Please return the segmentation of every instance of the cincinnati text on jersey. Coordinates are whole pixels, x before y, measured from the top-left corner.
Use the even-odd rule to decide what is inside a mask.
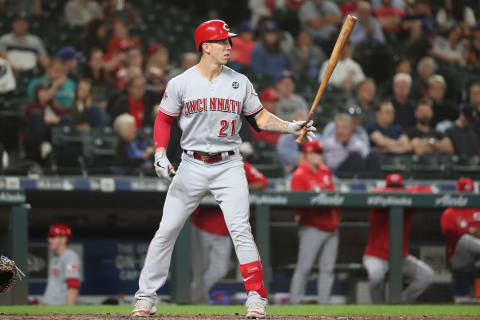
[[[185,116],[187,116],[196,113],[211,111],[227,112],[231,113],[240,114],[241,102],[232,99],[218,98],[203,98],[187,101],[184,104],[183,112]]]

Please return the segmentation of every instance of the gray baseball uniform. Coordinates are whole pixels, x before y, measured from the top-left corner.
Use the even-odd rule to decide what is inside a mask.
[[[136,299],[155,303],[157,290],[166,282],[174,243],[187,218],[199,204],[204,195],[209,192],[213,195],[223,212],[240,265],[260,260],[249,223],[249,199],[248,186],[242,160],[238,150],[241,140],[238,134],[241,126],[241,115],[253,115],[263,109],[258,97],[250,81],[244,76],[224,66],[220,74],[210,82],[203,77],[194,66],[182,74],[170,80],[159,108],[160,112],[178,118],[179,125],[182,130],[181,147],[185,152],[182,156],[182,161],[167,193],[159,228],[151,242],[139,280],[139,289],[135,295]],[[194,158],[194,152],[209,153],[221,153],[221,160],[215,163],[206,163]]]
[[[403,260],[403,273],[409,282],[409,284],[402,293],[402,301],[408,303],[415,301],[431,284],[433,282],[434,274],[432,268],[422,261],[409,254]],[[364,255],[363,258],[363,264],[367,271],[369,279],[369,283],[371,298],[373,303],[378,304],[385,302],[385,292],[384,287],[386,274],[389,269],[389,261],[387,260],[372,256]]]
[[[51,260],[49,266],[49,271],[47,285],[44,295],[43,304],[48,305],[65,305],[67,296],[67,280],[72,279],[79,279],[80,260],[77,254],[72,249],[68,249],[60,255],[54,255]]]

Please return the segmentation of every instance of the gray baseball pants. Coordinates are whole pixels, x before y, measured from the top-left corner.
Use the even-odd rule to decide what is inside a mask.
[[[451,264],[454,269],[461,269],[469,267],[475,267],[480,268],[480,239],[468,234],[464,234],[459,240],[455,249],[454,254],[451,259]]]

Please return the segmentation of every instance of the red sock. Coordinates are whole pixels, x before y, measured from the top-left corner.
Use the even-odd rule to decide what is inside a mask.
[[[262,266],[260,261],[256,261],[246,264],[240,265],[240,269],[244,282],[245,289],[247,293],[252,290],[257,292],[261,297],[266,298],[267,296],[267,292],[263,280],[263,271]]]

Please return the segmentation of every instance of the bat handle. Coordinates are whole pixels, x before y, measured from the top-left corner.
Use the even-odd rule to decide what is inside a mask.
[[[296,141],[297,144],[302,145],[304,143],[307,131],[307,130],[306,126],[303,126],[301,133],[297,138]]]

